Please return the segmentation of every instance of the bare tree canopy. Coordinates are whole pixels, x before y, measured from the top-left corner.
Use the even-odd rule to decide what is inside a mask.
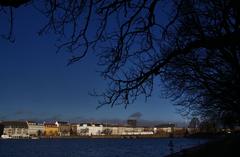
[[[191,114],[199,114],[203,116],[215,116],[220,118],[234,116],[236,120],[240,120],[240,98],[238,93],[240,93],[240,54],[239,50],[240,40],[240,23],[239,6],[236,0],[173,0],[169,1],[165,0],[67,0],[26,1],[0,1],[1,8],[0,13],[4,11],[8,13],[11,19],[13,15],[12,6],[17,7],[25,3],[33,6],[49,19],[39,32],[39,34],[44,34],[49,32],[53,32],[58,36],[61,41],[58,46],[58,51],[65,51],[74,52],[74,56],[70,59],[69,65],[84,58],[90,49],[95,51],[99,57],[99,65],[106,67],[101,75],[110,82],[105,92],[97,95],[102,96],[101,105],[112,105],[132,103],[140,96],[150,97],[156,82],[160,80],[162,82],[159,88],[164,89],[163,94],[176,99],[179,105],[187,108]],[[11,39],[12,33],[12,27],[10,27],[10,32],[7,39]],[[6,11],[9,6],[11,11]],[[162,21],[167,18],[167,22]]]

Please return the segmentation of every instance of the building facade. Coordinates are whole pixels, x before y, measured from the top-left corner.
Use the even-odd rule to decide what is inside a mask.
[[[78,124],[77,127],[77,134],[83,136],[99,135],[101,135],[103,130],[103,126],[102,124],[86,123],[81,123],[83,124]]]
[[[44,135],[47,136],[58,136],[59,135],[58,132],[58,128],[56,124],[54,123],[44,123]]]
[[[116,125],[110,125],[106,126],[106,124],[103,128],[103,130],[109,130],[107,129],[111,130],[111,135],[148,135],[153,134],[153,130],[145,130],[145,128],[143,127],[132,127],[128,126]]]
[[[111,130],[111,134],[114,135],[123,135],[125,131],[126,126],[125,128],[125,126],[120,126],[114,125],[116,126],[113,125],[111,126],[104,126],[104,129],[110,129]]]
[[[56,124],[58,128],[58,132],[59,136],[70,136],[70,132],[71,128],[70,124],[68,122],[64,122],[56,121],[55,124]]]
[[[28,129],[28,135],[33,137],[42,136],[44,132],[44,125],[41,123],[34,122],[30,121],[27,121]]]
[[[27,138],[29,137],[28,132],[28,127],[26,122],[14,121],[5,121],[7,122],[2,122],[3,126],[4,126],[3,135],[10,136],[8,137],[15,138]]]
[[[77,128],[78,124],[71,124],[70,135],[73,136],[77,136]]]

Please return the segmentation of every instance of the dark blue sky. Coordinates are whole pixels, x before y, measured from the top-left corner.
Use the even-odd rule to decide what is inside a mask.
[[[146,104],[141,98],[133,104],[128,106],[126,110],[123,106],[117,106],[113,107],[105,106],[97,110],[97,98],[88,95],[94,88],[100,90],[104,88],[105,83],[97,72],[99,68],[96,64],[98,59],[94,56],[89,55],[81,62],[76,63],[70,66],[66,66],[69,56],[67,53],[63,53],[56,54],[55,41],[55,37],[51,34],[39,37],[37,33],[46,20],[36,11],[28,7],[24,7],[17,10],[14,23],[14,31],[16,39],[15,43],[10,43],[6,40],[0,39],[0,119],[47,119],[51,118],[68,119],[79,119],[83,118],[88,119],[126,119],[133,113],[138,112],[142,112],[142,119],[150,120],[169,121],[183,121],[180,115],[176,113],[176,109],[170,101],[159,99],[160,94],[158,90]],[[0,23],[1,33],[5,30],[3,23]],[[0,17],[0,21],[4,21],[3,17]]]

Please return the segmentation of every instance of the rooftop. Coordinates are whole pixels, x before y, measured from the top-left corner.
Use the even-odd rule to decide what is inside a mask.
[[[28,127],[26,122],[20,121],[5,121],[1,123],[6,127],[23,128],[27,128]]]

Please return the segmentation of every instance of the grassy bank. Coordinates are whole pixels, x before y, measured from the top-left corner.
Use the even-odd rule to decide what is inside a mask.
[[[182,150],[183,151],[167,156],[170,157],[216,157],[231,157],[240,156],[240,137],[239,135],[235,135],[233,136],[223,137],[211,141],[206,144],[201,145],[193,148]]]

